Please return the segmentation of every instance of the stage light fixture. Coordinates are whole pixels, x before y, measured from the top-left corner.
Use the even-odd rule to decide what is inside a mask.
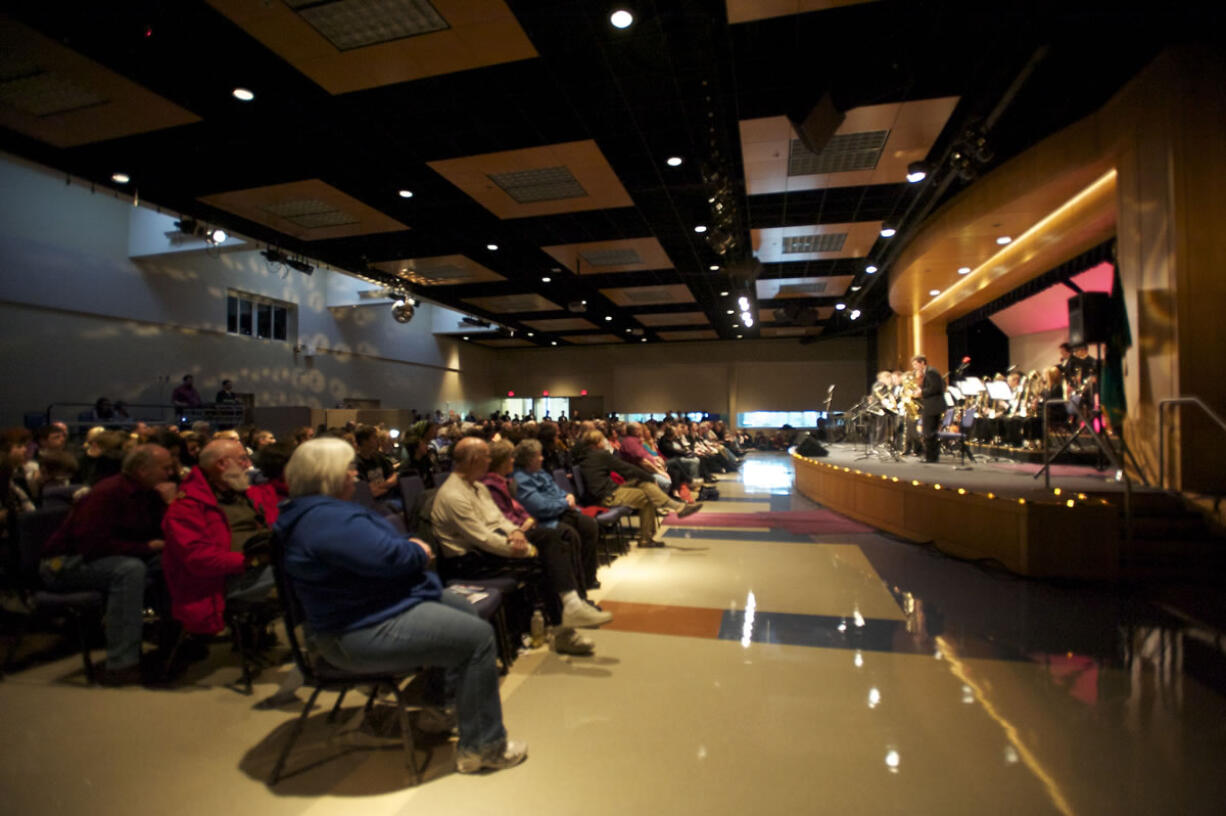
[[[748,298],[744,296],[740,296],[738,299],[738,305],[742,311],[748,311],[749,307],[749,302]]]
[[[119,184],[128,184],[131,180],[129,175],[121,172],[112,173],[111,180]]]
[[[849,316],[851,320],[855,320],[859,318],[861,314],[860,310],[856,309],[851,312]]]
[[[625,9],[616,9],[610,16],[610,22],[615,28],[623,30],[631,26],[634,22],[634,17],[632,13]]]
[[[752,317],[747,311],[741,314],[741,319],[743,324],[746,328],[750,328],[755,324]]]
[[[314,270],[314,266],[301,259],[287,258],[285,264],[298,271],[308,275],[312,274]]]
[[[209,231],[206,238],[213,244],[220,244],[225,242],[229,237],[225,231],[219,228],[216,228]]]
[[[917,161],[909,164],[908,166],[906,178],[909,183],[917,183],[924,180],[928,175],[930,171],[929,165],[923,161]]]

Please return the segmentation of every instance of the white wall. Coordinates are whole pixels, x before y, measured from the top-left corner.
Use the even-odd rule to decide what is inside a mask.
[[[1025,372],[1035,370],[1040,372],[1059,361],[1059,344],[1068,340],[1068,328],[1062,328],[1053,330],[1009,337],[1010,363],[1018,366]]]
[[[233,379],[236,391],[254,393],[257,404],[331,407],[346,396],[375,397],[392,407],[482,409],[492,404],[488,372],[495,355],[489,350],[432,334],[432,307],[424,303],[413,323],[396,324],[385,305],[330,309],[327,304],[371,285],[323,268],[310,275],[270,268],[256,250],[193,252],[129,259],[130,216],[141,211],[108,194],[96,194],[34,166],[0,159],[0,320],[5,329],[0,345],[0,365],[8,385],[0,394],[0,426],[20,424],[23,413],[42,409],[52,402],[92,403],[99,395],[135,403],[164,402],[183,374],[194,373],[198,389],[208,400],[225,378]],[[319,349],[313,358],[295,352],[292,344],[226,334],[226,292],[229,288],[297,304],[297,339]]]

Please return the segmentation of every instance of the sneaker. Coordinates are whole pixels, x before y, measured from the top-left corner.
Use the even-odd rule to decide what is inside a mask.
[[[563,610],[562,621],[562,626],[569,628],[595,628],[613,620],[613,613],[597,610],[585,602]]]
[[[594,654],[595,645],[592,640],[581,635],[573,629],[564,628],[556,632],[553,641],[553,650],[559,654],[578,656],[590,656]]]
[[[678,512],[678,518],[684,518],[697,512],[702,508],[703,504],[700,502],[694,502],[688,504]]]
[[[508,740],[479,751],[457,750],[456,766],[458,772],[468,774],[477,773],[485,769],[498,770],[513,767],[521,763],[527,758],[528,748],[524,742]]]

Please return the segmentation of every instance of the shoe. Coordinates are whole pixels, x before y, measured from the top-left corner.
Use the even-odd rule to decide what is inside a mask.
[[[612,613],[597,610],[588,604],[583,603],[563,610],[562,621],[562,626],[568,628],[595,628],[613,620]]]
[[[595,645],[592,640],[579,634],[573,629],[563,628],[556,632],[553,641],[553,650],[559,654],[578,656],[590,656],[594,654]]]
[[[521,763],[527,758],[528,748],[524,742],[509,740],[479,751],[457,750],[457,772],[469,774],[476,773],[486,769],[499,770],[513,767]]]
[[[98,676],[98,684],[109,687],[116,687],[142,684],[143,676],[140,663],[118,669],[103,669]]]
[[[678,518],[684,518],[697,512],[702,508],[703,504],[700,502],[692,502],[687,505],[677,513]]]

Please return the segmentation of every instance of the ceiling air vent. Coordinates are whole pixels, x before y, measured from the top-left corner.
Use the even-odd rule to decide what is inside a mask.
[[[309,24],[339,50],[344,51],[448,29],[448,23],[427,0],[283,0]]]
[[[825,174],[875,169],[890,132],[889,130],[881,130],[833,135],[820,153],[813,153],[798,139],[791,140],[788,170],[788,176],[799,176],[815,174]]]
[[[639,264],[643,262],[638,252],[632,249],[610,249],[606,250],[596,250],[580,253],[580,258],[593,267],[629,266]]]
[[[656,304],[668,302],[674,302],[678,301],[670,289],[663,287],[651,287],[647,288],[627,289],[623,295],[624,299],[632,304]]]
[[[783,254],[806,254],[826,252],[837,252],[842,250],[848,233],[824,233],[826,234],[789,236],[783,238]]]
[[[556,166],[536,169],[493,174],[486,176],[519,203],[533,203],[567,199],[587,196],[587,193],[566,166]]]
[[[263,208],[265,212],[289,221],[297,226],[310,229],[359,223],[359,219],[342,211],[330,203],[311,199],[302,200],[286,200]]]
[[[783,285],[779,287],[776,298],[792,296],[817,296],[822,295],[826,292],[827,284],[824,280],[804,283]]]

